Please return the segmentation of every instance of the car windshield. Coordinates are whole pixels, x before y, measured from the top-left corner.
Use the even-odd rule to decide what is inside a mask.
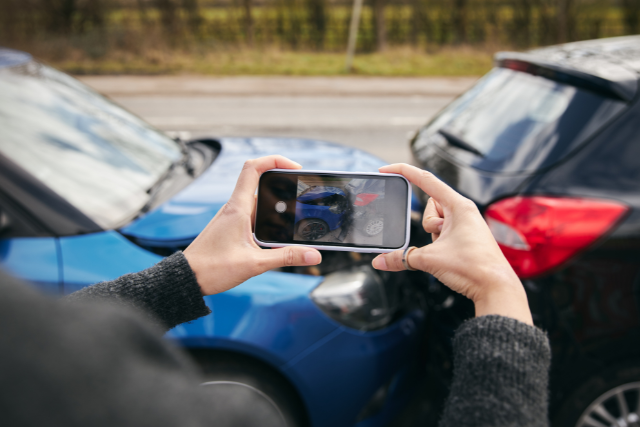
[[[522,72],[497,67],[486,75],[470,90],[453,102],[420,131],[413,146],[418,158],[429,155],[428,147],[438,147],[462,162],[481,170],[505,172],[535,171],[559,161],[578,146],[584,142],[625,107],[623,102],[603,97],[595,93]]]
[[[179,145],[166,136],[69,76],[36,62],[31,62],[20,66],[0,69],[0,153],[30,173],[105,229],[116,227],[135,217],[150,198],[148,191],[169,169],[172,164],[182,157]]]

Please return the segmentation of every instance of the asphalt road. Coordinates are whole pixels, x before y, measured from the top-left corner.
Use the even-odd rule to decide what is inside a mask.
[[[85,82],[161,129],[167,131],[187,131],[193,136],[273,136],[300,137],[332,141],[366,150],[389,162],[406,162],[411,159],[407,142],[411,134],[457,95],[471,86],[476,78],[379,78],[229,77],[225,78],[205,77],[124,77],[83,77]]]

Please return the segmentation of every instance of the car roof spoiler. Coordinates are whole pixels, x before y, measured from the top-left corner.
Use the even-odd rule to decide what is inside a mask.
[[[498,52],[493,59],[497,67],[511,69],[546,78],[557,82],[566,84],[598,93],[603,96],[628,102],[632,101],[636,94],[638,85],[637,74],[615,64],[609,64],[606,70],[602,67],[588,70],[593,72],[582,71],[576,68],[560,63],[551,62],[532,54],[512,52]],[[606,74],[613,78],[606,78],[596,74]]]

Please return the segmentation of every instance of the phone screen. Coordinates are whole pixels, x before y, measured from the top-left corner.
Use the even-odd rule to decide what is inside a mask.
[[[258,192],[255,232],[257,239],[266,243],[283,243],[331,246],[364,247],[391,249],[400,248],[405,244],[406,234],[409,187],[405,179],[395,176],[360,175],[323,173],[305,173],[296,172],[267,172],[261,176]]]

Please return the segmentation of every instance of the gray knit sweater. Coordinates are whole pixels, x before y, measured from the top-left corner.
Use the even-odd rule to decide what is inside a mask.
[[[65,301],[57,301],[44,297],[16,279],[0,272],[0,426],[81,426],[156,427],[171,426],[192,427],[265,425],[251,422],[252,411],[230,413],[226,404],[207,397],[205,389],[199,387],[196,369],[180,350],[162,338],[162,332],[176,325],[208,314],[195,277],[183,255],[178,252],[147,270],[89,287],[68,296]],[[500,316],[487,316],[467,321],[457,332],[454,340],[455,366],[452,388],[440,425],[444,427],[463,426],[547,426],[547,382],[550,354],[547,338],[539,329]]]

